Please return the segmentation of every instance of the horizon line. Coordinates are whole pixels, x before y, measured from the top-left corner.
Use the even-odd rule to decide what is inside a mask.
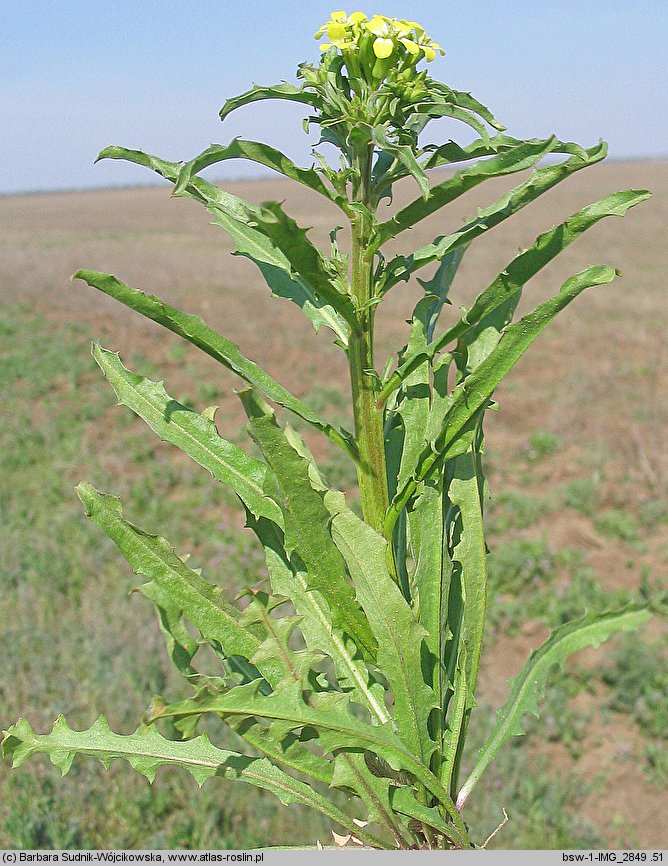
[[[0,191],[0,198],[24,197],[44,195],[68,195],[94,192],[117,191],[149,188],[158,186],[162,183],[171,184],[165,178],[157,178],[153,181],[130,183],[107,184],[77,187],[72,186],[62,187],[48,187],[33,189],[22,189],[11,191]],[[261,171],[254,175],[219,178],[211,181],[216,184],[223,183],[237,184],[242,183],[251,183],[268,180],[281,180],[287,182],[291,179],[269,169],[267,173]],[[639,156],[608,156],[604,164],[617,163],[642,163],[656,161],[668,161],[668,152],[662,154]]]

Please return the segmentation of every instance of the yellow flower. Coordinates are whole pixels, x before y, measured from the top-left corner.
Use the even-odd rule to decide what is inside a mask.
[[[354,12],[349,17],[345,11],[340,10],[331,13],[329,21],[322,25],[316,33],[315,38],[320,39],[325,33],[332,44],[325,43],[320,46],[322,52],[333,46],[341,50],[357,47],[360,23],[366,20],[366,15],[361,12]]]
[[[324,52],[333,47],[345,53],[349,73],[356,77],[362,74],[374,80],[382,80],[393,65],[401,69],[413,67],[422,56],[428,63],[434,60],[438,53],[445,54],[441,47],[429,38],[421,25],[413,21],[374,14],[370,19],[360,10],[348,15],[343,9],[331,13],[330,18],[315,34],[318,39],[325,34],[330,42],[321,44],[320,49]],[[360,63],[368,64],[369,48],[376,59],[365,73],[365,65],[360,68]]]

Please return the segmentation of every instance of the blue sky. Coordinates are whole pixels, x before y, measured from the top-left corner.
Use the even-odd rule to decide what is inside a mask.
[[[141,148],[169,159],[188,159],[213,142],[224,143],[236,135],[268,141],[302,162],[309,162],[309,141],[301,131],[301,110],[281,103],[248,107],[221,124],[216,114],[226,97],[245,91],[253,80],[264,84],[293,79],[298,62],[319,57],[313,33],[337,5],[336,0],[283,0],[275,3],[256,0],[103,0],[37,0],[4,5],[2,23],[4,48],[0,54],[1,103],[0,146],[3,158],[0,192],[26,191],[144,183],[153,178],[145,170],[118,162],[92,164],[99,150],[110,143]],[[464,2],[385,0],[349,8],[418,20],[446,50],[446,56],[430,65],[432,75],[459,89],[472,90],[519,138],[555,134],[588,146],[605,137],[613,158],[668,156],[667,82],[668,2],[621,2],[617,0]],[[217,169],[218,176],[247,176],[258,171],[235,162]],[[443,126],[441,138],[457,137],[459,129]]]

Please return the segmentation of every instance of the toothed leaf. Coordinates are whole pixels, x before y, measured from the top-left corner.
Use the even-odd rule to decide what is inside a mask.
[[[458,796],[458,806],[462,805],[485,770],[495,757],[502,745],[508,738],[525,734],[522,718],[527,713],[539,716],[539,701],[543,695],[550,672],[555,666],[561,667],[570,655],[585,647],[597,647],[617,632],[634,630],[649,620],[652,614],[645,606],[631,605],[623,609],[599,614],[591,614],[573,622],[567,623],[556,629],[546,643],[532,654],[519,675],[511,682],[509,700],[498,712],[496,726],[491,736],[480,752],[474,767]]]
[[[325,434],[350,454],[356,452],[350,433],[338,431],[320,418],[303,403],[279,384],[255,363],[242,355],[238,346],[208,327],[200,317],[182,312],[166,304],[159,299],[121,282],[111,275],[89,270],[80,270],[74,275],[74,279],[80,279],[182,337],[208,354],[257,389],[268,398],[291,411]]]

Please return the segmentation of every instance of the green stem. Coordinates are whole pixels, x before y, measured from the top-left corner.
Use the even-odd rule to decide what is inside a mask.
[[[371,182],[373,146],[369,144],[355,148],[353,155],[354,180],[353,185],[353,200],[364,206],[365,210],[357,211],[351,221],[352,238],[351,257],[351,291],[358,305],[359,333],[350,333],[348,351],[356,439],[359,451],[357,473],[363,518],[379,535],[384,535],[386,515],[389,504],[384,439],[383,409],[377,406],[377,376],[374,365],[373,346],[375,305],[369,302],[374,299],[373,270],[373,253],[370,248],[372,225],[372,199]],[[388,567],[395,582],[399,583],[398,571],[392,550],[391,532],[388,538]],[[422,830],[430,849],[434,842],[431,829],[424,824]],[[421,801],[426,802],[426,792],[421,785]]]
[[[376,408],[376,382],[373,353],[374,306],[368,302],[373,298],[373,255],[369,251],[372,219],[370,213],[357,212],[352,220],[351,289],[359,308],[359,334],[350,333],[348,350],[355,429],[359,452],[357,471],[362,509],[364,520],[378,532],[384,536],[385,515],[389,504],[384,446],[382,410]],[[371,209],[371,167],[373,150],[371,145],[356,148],[353,158],[356,177],[353,190],[353,200]]]

